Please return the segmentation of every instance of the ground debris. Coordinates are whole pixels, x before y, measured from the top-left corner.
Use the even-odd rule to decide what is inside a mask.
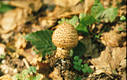
[[[126,56],[126,47],[118,48],[120,47],[114,48],[109,48],[107,47],[103,52],[102,50],[100,57],[96,58],[91,60],[91,63],[95,66],[96,70],[95,73],[98,74],[102,72],[111,73],[109,74],[114,73],[112,72],[119,68],[119,66],[122,60],[125,60]]]

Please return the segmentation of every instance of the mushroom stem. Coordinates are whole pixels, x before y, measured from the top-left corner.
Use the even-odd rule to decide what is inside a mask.
[[[58,46],[55,57],[58,58],[64,58],[69,57],[69,55],[70,49],[66,49],[60,48]]]

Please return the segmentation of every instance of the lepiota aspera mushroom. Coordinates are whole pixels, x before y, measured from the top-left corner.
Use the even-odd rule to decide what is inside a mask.
[[[78,43],[78,34],[76,30],[72,25],[65,23],[58,25],[57,28],[53,33],[52,37],[52,41],[57,48],[56,54],[55,57],[60,58],[64,58],[68,56],[69,56],[70,49],[71,49],[77,45]]]

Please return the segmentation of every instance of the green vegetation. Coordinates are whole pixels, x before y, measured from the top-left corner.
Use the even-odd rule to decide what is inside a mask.
[[[122,21],[126,21],[126,17],[125,16],[121,16],[120,19]]]
[[[77,76],[76,75],[75,80],[82,80],[82,77],[81,76]]]
[[[93,72],[92,69],[87,65],[89,64],[82,64],[83,60],[78,57],[80,56],[74,56],[73,67],[74,69],[78,71],[82,71],[84,74],[88,73],[92,73]]]
[[[6,56],[7,55],[4,54],[0,55],[0,60],[5,58]]]
[[[28,69],[23,70],[20,74],[17,74],[13,76],[13,80],[38,80],[42,77],[41,76],[40,74],[36,74],[36,68],[32,66]]]
[[[59,21],[57,22],[60,24],[66,22],[73,25],[77,30],[78,31],[84,33],[84,35],[89,35],[89,26],[93,24],[101,21],[108,22],[113,22],[116,18],[118,13],[118,9],[116,8],[114,8],[110,7],[112,8],[107,8],[105,9],[101,3],[97,0],[96,1],[92,7],[89,14],[87,14],[81,13],[78,18],[78,16],[74,16],[70,19],[63,18]]]
[[[38,51],[38,53],[42,53],[42,56],[44,56],[48,54],[52,54],[52,53],[56,48],[52,42],[51,38],[52,34],[52,31],[48,30],[44,30],[46,31],[38,31],[34,33],[29,34],[25,37],[26,39],[27,40],[31,42],[33,46],[34,45]]]
[[[0,3],[0,13],[4,13],[15,8],[16,7],[3,3],[1,0]]]

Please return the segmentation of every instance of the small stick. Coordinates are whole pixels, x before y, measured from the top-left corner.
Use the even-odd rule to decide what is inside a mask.
[[[24,57],[23,61],[25,64],[28,69],[30,67],[26,59]]]

